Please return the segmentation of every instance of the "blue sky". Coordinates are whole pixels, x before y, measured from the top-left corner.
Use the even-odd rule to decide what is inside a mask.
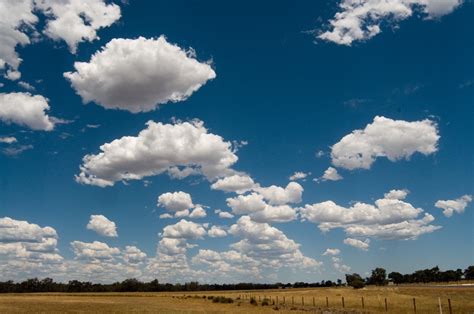
[[[11,50],[0,51],[0,63],[4,63],[0,88],[0,206],[0,232],[0,264],[2,279],[49,276],[61,280],[75,279],[109,281],[133,277],[166,281],[213,281],[217,273],[223,281],[313,281],[342,278],[346,272],[366,273],[376,266],[407,273],[423,267],[464,268],[474,262],[472,205],[473,183],[473,123],[474,69],[471,18],[474,12],[473,3],[451,0],[437,7],[434,3],[411,5],[398,1],[405,10],[385,9],[362,0],[359,8],[338,6],[349,1],[290,1],[222,3],[217,1],[115,2],[92,1],[89,10],[74,1],[66,1],[67,10],[78,16],[67,16],[62,5],[49,0],[41,7],[26,0],[13,4],[0,0],[0,17],[16,11],[0,29],[22,33],[31,43],[13,45]],[[194,172],[183,179],[172,178],[170,169],[177,166]],[[223,188],[226,179],[245,181],[240,192],[234,186]],[[201,204],[207,217],[188,217],[193,210]],[[245,198],[240,209],[230,206],[228,199]],[[361,11],[377,12],[379,19],[369,20]],[[234,214],[232,219],[218,217],[217,209]],[[116,142],[102,157],[101,144]],[[221,231],[222,238],[209,235],[213,225]],[[189,193],[193,204],[183,205],[183,193]],[[289,180],[296,171],[306,174],[305,178]],[[348,20],[334,19],[338,11]],[[177,215],[182,217],[160,218],[161,214]],[[385,206],[373,206],[377,199]],[[324,233],[322,224],[331,224]],[[122,180],[131,173],[133,179]]]

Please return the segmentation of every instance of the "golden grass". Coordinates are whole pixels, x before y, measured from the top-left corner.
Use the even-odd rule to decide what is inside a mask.
[[[412,298],[416,299],[417,313],[439,313],[438,302],[438,296],[441,300],[443,313],[449,313],[448,304],[448,297],[451,301],[453,313],[474,313],[474,288],[463,288],[416,286],[402,286],[400,287],[370,287],[365,289],[357,290],[350,288],[325,288],[246,291],[223,291],[168,293],[96,293],[70,294],[66,293],[32,294],[6,294],[0,295],[0,313],[127,313],[131,312],[142,313],[280,313],[320,313],[324,310],[328,313],[340,313],[344,311],[351,313],[372,313],[385,312],[385,299],[387,299],[388,313],[414,313]],[[232,298],[236,301],[232,304],[215,303],[201,296],[224,296]],[[264,297],[271,300],[269,306],[260,306]],[[258,306],[250,305],[249,297],[253,297],[258,301]],[[329,302],[329,312],[326,306],[326,296]],[[365,309],[362,309],[362,296],[364,300]],[[344,297],[344,310],[342,306],[342,297]]]

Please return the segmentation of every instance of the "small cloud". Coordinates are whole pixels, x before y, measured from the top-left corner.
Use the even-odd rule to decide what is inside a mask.
[[[35,89],[35,87],[28,83],[24,81],[20,81],[19,83],[18,81],[18,85],[23,88],[29,91],[34,91]]]
[[[0,137],[0,143],[10,144],[18,142],[16,141],[18,140],[14,137]]]
[[[13,147],[8,147],[1,150],[4,155],[12,157],[17,156],[28,150],[33,149],[33,145],[21,145]]]

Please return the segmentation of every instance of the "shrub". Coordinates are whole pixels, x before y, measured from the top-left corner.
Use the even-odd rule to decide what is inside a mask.
[[[270,304],[270,300],[266,298],[264,299],[263,300],[261,305],[264,306],[268,306]]]
[[[251,297],[250,302],[250,304],[255,305],[257,305],[257,302],[255,298],[253,297]]]
[[[207,296],[208,301],[209,300],[211,300],[215,297],[213,296]]]
[[[213,298],[213,303],[232,303],[235,301],[231,298],[223,297],[224,296],[220,296]]]

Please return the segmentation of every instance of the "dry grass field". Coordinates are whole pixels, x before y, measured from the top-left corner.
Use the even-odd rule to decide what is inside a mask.
[[[248,291],[226,291],[195,293],[122,293],[69,294],[65,293],[37,294],[6,294],[0,295],[0,313],[127,313],[131,312],[142,313],[292,313],[377,313],[385,312],[385,299],[387,299],[387,312],[392,313],[414,313],[413,297],[416,301],[417,313],[439,313],[438,296],[441,300],[443,313],[449,313],[448,300],[451,299],[452,313],[474,313],[474,288],[418,286],[407,287],[387,287],[381,288],[371,287],[360,290],[354,290],[350,288],[326,288]],[[209,297],[224,296],[235,300],[230,304],[214,303]],[[267,298],[269,305],[262,306],[263,298]],[[257,301],[257,305],[252,305],[250,301],[252,297]],[[362,308],[362,296],[364,300],[364,308]],[[326,296],[329,303],[329,308],[326,304]],[[341,303],[344,296],[344,309]]]

